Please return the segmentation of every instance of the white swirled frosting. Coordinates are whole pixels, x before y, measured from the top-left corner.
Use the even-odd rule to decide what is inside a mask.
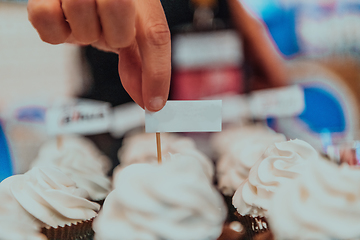
[[[12,199],[13,203],[8,206],[3,206],[3,208],[13,211],[22,219],[32,219],[39,228],[44,227],[55,227],[68,225],[90,219],[96,216],[100,206],[96,203],[91,202],[85,199],[88,195],[86,191],[76,187],[75,181],[73,181],[58,169],[54,167],[35,167],[26,173],[13,176],[6,180],[0,183],[2,189],[5,193],[0,196],[1,200],[5,195],[7,199]]]
[[[76,182],[77,186],[84,189],[89,193],[90,199],[95,200],[103,200],[111,190],[111,182],[106,173],[108,170],[109,159],[105,156],[88,140],[82,137],[72,136],[62,136],[60,142],[55,139],[44,144],[41,148],[37,157],[32,164],[32,166],[55,166],[59,168]]]
[[[251,168],[261,156],[267,148],[272,143],[285,141],[287,139],[284,135],[273,132],[264,127],[254,127],[244,128],[243,132],[239,131],[240,135],[237,140],[228,146],[228,151],[224,152],[217,163],[217,172],[218,186],[222,193],[226,195],[232,196],[236,190],[248,176]],[[253,134],[250,134],[253,128]]]
[[[47,240],[47,239],[44,235],[40,233],[40,230],[35,226],[36,225],[31,223],[31,221],[24,221],[21,219],[12,216],[13,213],[9,212],[11,213],[6,214],[2,220],[0,217],[0,239],[3,240]],[[6,215],[6,220],[5,218]]]
[[[249,124],[247,125],[234,125],[226,127],[222,132],[215,133],[210,140],[212,147],[217,155],[220,156],[227,153],[232,144],[241,141],[245,140],[249,138],[258,138],[258,137],[271,135],[272,136],[277,133],[265,125],[261,124]]]
[[[100,240],[134,239],[151,240],[165,239],[174,240],[194,239],[201,240],[216,239],[221,233],[227,210],[219,193],[212,187],[198,162],[182,159],[173,159],[160,165],[146,164],[132,164],[121,171],[114,185],[115,189],[111,192],[105,201],[103,208],[94,222],[95,239]]]
[[[0,199],[1,203],[0,208],[0,239],[5,240],[46,240],[45,236],[40,234],[40,229],[38,225],[30,214],[22,208],[20,204],[15,200],[11,192],[11,183],[18,178],[13,176],[8,178],[4,180],[0,183]]]
[[[138,163],[152,163],[157,164],[157,148],[156,143],[155,134],[151,133],[144,133],[131,136],[124,139],[123,147],[119,150],[118,155],[121,163],[114,171],[114,176],[125,167],[131,164]],[[169,154],[181,153],[195,159],[200,162],[206,175],[212,181],[214,173],[214,168],[213,164],[209,158],[203,153],[199,151],[196,147],[195,142],[190,138],[185,137],[181,137],[177,135],[168,133],[161,133],[161,149],[162,155],[165,160],[169,158]]]
[[[281,185],[293,180],[308,168],[308,163],[311,161],[318,161],[319,157],[317,151],[306,142],[299,140],[291,140],[289,141],[281,142],[272,144],[250,170],[249,176],[239,187],[236,191],[233,197],[233,204],[239,213],[243,215],[251,214],[250,215],[266,216],[269,208],[270,201],[273,195]]]
[[[280,187],[274,195],[269,212],[269,221],[277,239],[360,239],[360,169],[353,169],[346,165],[338,166],[324,160],[311,163],[309,170],[293,182]]]

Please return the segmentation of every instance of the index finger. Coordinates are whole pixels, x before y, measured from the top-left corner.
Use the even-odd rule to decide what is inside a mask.
[[[141,57],[142,67],[142,92],[145,108],[151,111],[159,111],[165,104],[169,94],[171,71],[171,46],[170,33],[165,15],[161,4],[159,0],[139,0],[137,1],[139,12],[136,24],[137,34],[136,38],[137,40]]]

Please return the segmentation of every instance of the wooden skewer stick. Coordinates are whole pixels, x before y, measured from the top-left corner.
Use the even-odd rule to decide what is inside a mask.
[[[61,135],[57,135],[59,136],[56,136],[57,148],[59,151],[62,147],[63,143],[63,137]]]
[[[161,164],[162,162],[161,149],[161,145],[160,132],[156,132],[156,137],[157,151],[157,155],[158,163]]]

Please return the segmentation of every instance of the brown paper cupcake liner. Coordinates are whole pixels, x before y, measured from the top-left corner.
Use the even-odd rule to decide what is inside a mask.
[[[41,233],[45,235],[46,236],[48,240],[93,240],[94,236],[94,232],[92,229],[92,223],[94,218],[92,219],[74,224],[68,225],[63,226],[65,227],[61,227],[53,228],[54,227],[47,228],[45,227],[41,229]]]
[[[237,211],[234,213],[236,217],[237,216],[239,222],[244,226],[246,231],[247,239],[253,239],[257,234],[266,232],[270,230],[268,223],[265,217],[261,217],[259,216],[255,217],[248,215],[242,215],[237,212]]]
[[[271,231],[267,231],[262,233],[256,234],[256,236],[252,239],[257,240],[273,240],[275,239],[273,233]]]
[[[221,235],[219,236],[217,240],[245,240],[245,230],[241,224],[237,221],[234,221],[240,225],[239,228],[241,229],[235,229],[230,225],[235,222],[231,222],[233,223],[226,222],[224,223]]]

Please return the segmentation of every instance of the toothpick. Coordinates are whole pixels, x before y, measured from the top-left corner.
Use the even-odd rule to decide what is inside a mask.
[[[56,138],[57,144],[57,148],[59,151],[62,147],[63,143],[63,139],[61,135],[57,135]]]
[[[156,137],[157,151],[157,155],[158,163],[161,164],[162,162],[161,149],[161,145],[160,132],[156,132]]]

